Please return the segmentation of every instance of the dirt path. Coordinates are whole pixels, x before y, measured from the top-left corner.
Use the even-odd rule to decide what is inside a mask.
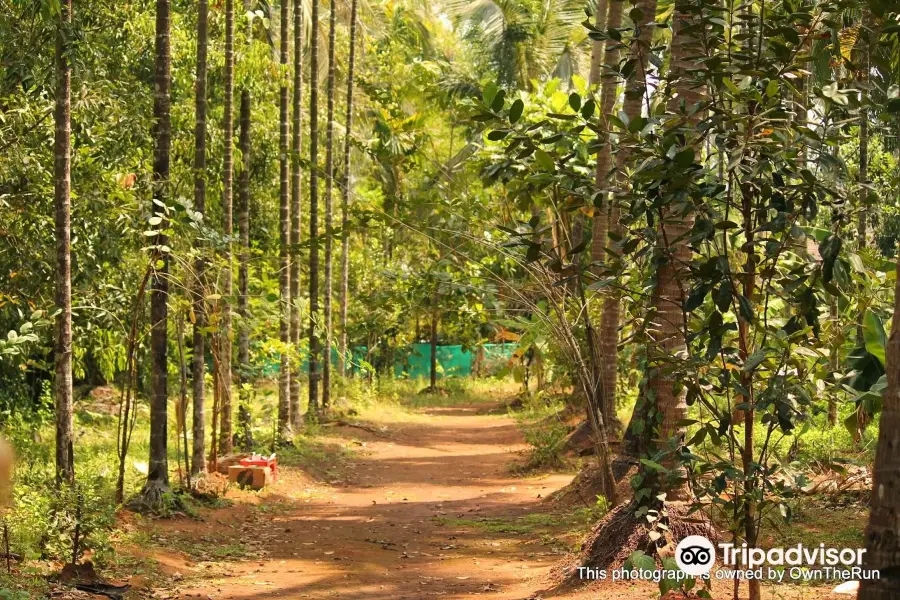
[[[348,484],[313,492],[298,509],[264,519],[224,523],[242,530],[265,560],[234,562],[202,586],[180,589],[178,597],[247,598],[366,598],[374,600],[411,600],[430,597],[465,598],[486,594],[494,598],[525,598],[546,570],[559,559],[559,552],[527,537],[459,524],[459,520],[515,519],[530,511],[540,511],[542,499],[571,480],[569,476],[555,475],[534,479],[512,477],[510,467],[523,445],[521,435],[513,421],[505,415],[487,414],[484,405],[426,409],[429,419],[392,428],[386,438],[357,429],[341,428],[341,435],[350,436],[365,444],[365,454],[356,460]],[[288,478],[273,489],[275,493],[287,493]],[[202,525],[215,526],[216,518]]]
[[[175,583],[153,593],[154,598],[275,599],[321,599],[416,600],[431,598],[456,599],[483,597],[501,600],[549,599],[582,600],[633,600],[659,597],[655,584],[644,582],[599,582],[590,588],[558,595],[544,591],[550,570],[566,553],[551,534],[565,534],[566,526],[555,520],[546,497],[569,482],[571,476],[515,477],[509,472],[525,445],[513,419],[483,404],[421,410],[427,418],[392,425],[383,436],[350,427],[336,427],[333,435],[362,449],[332,485],[315,485],[288,469],[280,482],[262,495],[235,493],[235,506],[206,513],[202,521],[163,521],[154,526],[154,540],[185,545],[202,543],[204,558],[187,560],[184,552],[149,553]],[[813,590],[782,585],[776,593],[769,589],[766,597],[805,598]],[[515,526],[519,523],[534,523],[536,514],[549,530]],[[716,589],[716,597],[730,597],[730,583]],[[817,598],[832,598],[821,588],[814,591]]]

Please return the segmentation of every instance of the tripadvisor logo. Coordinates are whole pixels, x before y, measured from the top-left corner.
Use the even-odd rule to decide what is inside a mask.
[[[737,546],[732,543],[718,543],[719,556],[725,567],[739,567],[750,571],[764,565],[796,567],[818,567],[828,569],[851,567],[857,569],[861,565],[865,549],[846,549],[826,548],[823,543],[816,547],[806,547],[800,544],[790,548],[774,548],[766,550],[759,548],[751,548],[744,544]],[[717,554],[716,547],[704,536],[692,535],[681,540],[676,549],[675,558],[678,567],[687,574],[693,576],[706,576],[711,570],[716,560]],[[791,569],[792,574],[795,570],[799,573],[800,569]]]
[[[716,557],[715,547],[708,539],[702,536],[694,535],[685,538],[677,545],[675,556],[676,562],[679,568],[689,575],[696,576],[706,575],[712,567]]]

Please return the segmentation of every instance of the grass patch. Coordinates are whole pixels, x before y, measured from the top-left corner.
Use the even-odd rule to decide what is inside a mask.
[[[563,421],[563,415],[566,409],[564,397],[537,394],[525,398],[520,409],[510,411],[523,433],[526,442],[529,446],[524,465],[515,465],[512,471],[522,473],[532,473],[536,471],[565,469],[569,466],[562,457],[562,450],[568,434],[568,428]]]
[[[817,547],[824,542],[826,547],[843,548],[864,548],[864,533],[869,513],[864,506],[856,502],[849,502],[843,505],[834,503],[834,498],[816,497],[804,497],[791,502],[792,520],[786,524],[780,519],[775,520],[767,530],[772,533],[765,542],[770,547],[780,547],[795,546],[798,542],[807,547]]]
[[[477,529],[488,533],[521,535],[534,534],[545,534],[553,530],[564,529],[569,533],[586,533],[606,512],[605,506],[598,505],[594,508],[581,507],[570,512],[560,513],[532,513],[516,517],[490,517],[470,519],[458,519],[443,517],[434,517],[435,522],[442,526]]]

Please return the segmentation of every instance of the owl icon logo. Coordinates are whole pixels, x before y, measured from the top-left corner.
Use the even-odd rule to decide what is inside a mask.
[[[706,537],[694,535],[685,538],[677,545],[675,556],[676,562],[679,568],[689,575],[696,576],[701,576],[707,574],[711,569],[715,561],[715,548],[712,543]]]

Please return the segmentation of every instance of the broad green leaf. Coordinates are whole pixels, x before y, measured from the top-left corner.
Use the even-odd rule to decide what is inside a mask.
[[[870,310],[867,310],[864,317],[863,330],[865,345],[866,350],[880,360],[882,365],[886,364],[886,351],[887,337],[882,320],[877,314]]]

